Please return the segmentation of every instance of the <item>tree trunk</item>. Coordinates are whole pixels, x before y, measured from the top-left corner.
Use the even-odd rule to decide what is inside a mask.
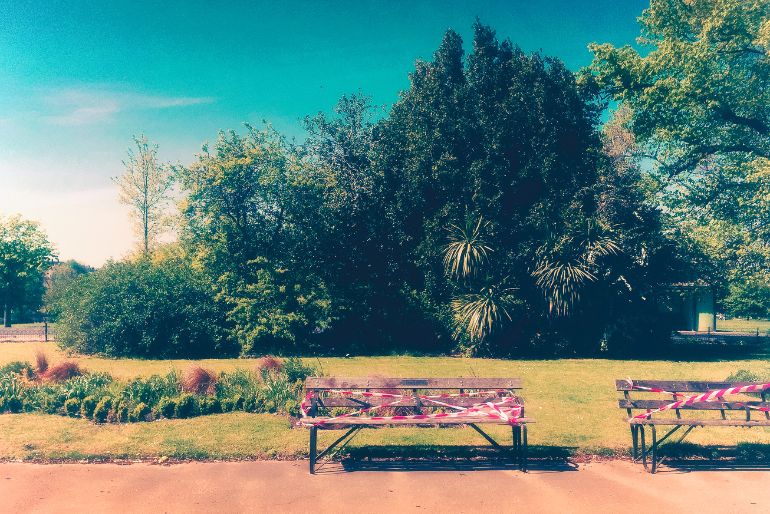
[[[6,303],[8,302],[4,303],[3,316],[3,323],[4,327],[11,327],[10,313],[10,309],[8,303]]]

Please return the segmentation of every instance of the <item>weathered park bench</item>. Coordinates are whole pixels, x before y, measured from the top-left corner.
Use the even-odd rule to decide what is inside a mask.
[[[514,392],[522,388],[519,378],[342,378],[308,377],[305,384],[306,396],[302,409],[304,414],[302,424],[310,429],[310,473],[314,473],[317,462],[341,443],[340,450],[361,428],[396,427],[400,426],[423,427],[458,425],[469,425],[494,446],[501,446],[477,425],[484,423],[506,424],[512,427],[514,459],[521,469],[526,472],[527,425],[534,420],[524,417],[523,402]],[[317,450],[318,429],[348,429],[345,433],[319,454]]]
[[[619,400],[619,407],[626,410],[632,438],[634,460],[639,459],[639,442],[641,442],[641,458],[644,468],[654,474],[659,463],[657,452],[661,444],[682,427],[687,427],[677,442],[681,442],[695,427],[720,426],[752,427],[757,426],[770,426],[770,403],[766,403],[766,395],[770,393],[770,384],[742,382],[669,381],[618,379],[616,383],[616,389],[623,392],[623,398]],[[632,393],[658,394],[656,400],[647,396],[643,399],[630,398]],[[672,427],[661,439],[657,437],[657,426]],[[651,447],[647,448],[645,433],[646,426],[651,430]],[[753,392],[761,396],[746,396]],[[648,467],[648,454],[651,459]]]

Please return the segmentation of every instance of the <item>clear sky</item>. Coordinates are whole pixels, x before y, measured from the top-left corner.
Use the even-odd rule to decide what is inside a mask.
[[[202,1],[49,1],[0,0],[0,214],[18,213],[41,222],[64,260],[71,257],[95,265],[123,256],[134,243],[129,222],[111,178],[122,172],[122,163],[133,134],[143,133],[160,145],[160,157],[165,161],[189,163],[203,142],[215,138],[219,129],[240,129],[243,123],[267,120],[290,137],[302,138],[301,119],[306,115],[330,110],[342,94],[358,91],[371,95],[376,104],[391,104],[408,84],[407,76],[417,58],[429,59],[447,28],[455,29],[468,39],[475,16],[527,51],[539,51],[562,58],[572,70],[590,63],[589,42],[633,43],[639,32],[636,18],[648,4],[646,0],[370,1],[259,1],[228,2]]]

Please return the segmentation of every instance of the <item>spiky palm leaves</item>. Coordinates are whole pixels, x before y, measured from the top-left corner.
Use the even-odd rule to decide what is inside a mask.
[[[467,279],[479,273],[482,267],[488,260],[488,255],[494,250],[483,240],[483,231],[488,227],[489,223],[480,218],[475,224],[469,220],[463,228],[453,224],[449,228],[449,243],[444,250],[444,264],[446,272],[451,278],[458,280]]]
[[[598,262],[601,258],[619,253],[621,249],[613,239],[607,236],[600,236],[581,240],[573,238],[566,238],[555,248],[548,249],[540,248],[541,256],[533,273],[536,283],[547,299],[550,313],[559,316],[569,315],[580,299],[580,294],[586,284],[597,281]]]
[[[511,319],[511,311],[514,304],[512,289],[497,285],[485,284],[475,292],[462,294],[452,299],[451,304],[455,327],[455,337],[460,338],[464,335],[473,342],[478,343],[482,342],[503,324]],[[446,273],[450,278],[459,282],[463,288],[473,288],[472,282],[488,272],[489,256],[494,250],[484,239],[484,232],[490,224],[481,218],[475,222],[468,220],[464,228],[454,224],[449,227],[449,241],[444,251],[444,265]],[[484,276],[485,281],[489,283],[489,276]]]
[[[514,304],[513,289],[502,289],[492,286],[490,287],[483,287],[479,293],[472,293],[464,294],[454,298],[451,303],[455,325],[455,337],[467,336],[473,342],[481,342],[506,322],[512,320],[511,313]]]

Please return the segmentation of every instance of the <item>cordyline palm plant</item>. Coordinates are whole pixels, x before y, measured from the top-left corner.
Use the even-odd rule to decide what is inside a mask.
[[[618,254],[621,250],[618,244],[610,237],[603,235],[596,237],[588,237],[581,239],[570,237],[564,237],[557,246],[550,248],[542,246],[539,252],[541,256],[532,275],[548,302],[550,313],[559,316],[565,316],[570,314],[580,299],[580,294],[585,284],[597,281],[598,262],[601,258]]]
[[[466,280],[478,274],[483,266],[487,263],[489,254],[494,250],[483,240],[483,231],[490,225],[480,217],[475,224],[469,219],[464,227],[452,224],[449,228],[449,242],[444,251],[444,264],[447,275],[456,280]]]
[[[475,287],[475,291],[459,295],[452,299],[451,306],[455,327],[455,338],[460,339],[464,334],[471,342],[481,343],[506,322],[511,320],[511,313],[514,303],[513,289],[504,287],[505,279],[499,284],[486,284],[480,287]],[[464,288],[472,288],[472,282],[484,275],[485,281],[490,282],[488,275],[489,256],[493,251],[492,247],[484,240],[484,233],[490,224],[480,217],[478,221],[468,220],[464,227],[449,225],[449,242],[444,250],[444,265],[447,276],[461,283]]]

